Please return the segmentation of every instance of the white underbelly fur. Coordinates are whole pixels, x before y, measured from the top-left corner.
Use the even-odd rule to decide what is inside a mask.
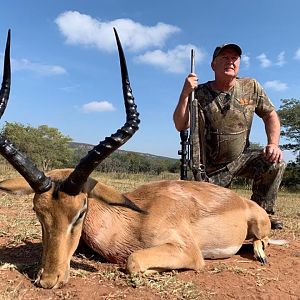
[[[238,246],[232,246],[224,248],[216,248],[206,249],[201,251],[204,258],[213,259],[227,258],[237,253],[238,251],[241,247],[241,245],[236,245]]]

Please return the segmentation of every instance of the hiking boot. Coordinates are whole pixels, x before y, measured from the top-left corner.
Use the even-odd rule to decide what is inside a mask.
[[[273,216],[269,215],[269,217],[271,224],[271,229],[283,229],[283,222]]]

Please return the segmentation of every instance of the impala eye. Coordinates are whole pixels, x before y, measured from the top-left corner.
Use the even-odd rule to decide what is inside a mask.
[[[77,215],[77,217],[75,217],[75,223],[74,221],[73,226],[76,226],[82,219],[85,215],[87,210],[87,202],[85,199],[84,205]]]
[[[82,218],[85,214],[86,213],[86,209],[85,209],[81,211],[78,217],[78,220]]]
[[[74,226],[75,226],[80,223],[82,219],[85,215],[87,209],[86,208],[82,210],[81,210],[78,215],[76,220],[73,225]]]

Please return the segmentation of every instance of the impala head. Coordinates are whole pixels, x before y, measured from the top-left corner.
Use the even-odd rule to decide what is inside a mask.
[[[126,112],[126,122],[117,132],[106,138],[91,150],[79,163],[74,170],[57,170],[50,172],[46,175],[35,166],[26,155],[22,153],[10,142],[4,136],[0,136],[0,154],[23,176],[16,179],[0,182],[0,189],[10,192],[34,193],[33,203],[36,214],[42,226],[43,251],[41,267],[35,283],[44,288],[57,288],[67,282],[69,274],[70,259],[78,245],[81,233],[84,218],[87,208],[87,201],[88,193],[96,183],[89,176],[94,169],[109,155],[131,138],[138,128],[139,119],[131,89],[123,50],[117,33],[114,29],[119,53],[124,101]],[[2,115],[8,101],[10,86],[10,59],[9,55],[10,41],[10,32],[9,30],[7,41],[4,63],[3,81],[1,91],[0,116]]]

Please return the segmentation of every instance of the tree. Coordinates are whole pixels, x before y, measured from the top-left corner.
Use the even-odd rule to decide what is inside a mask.
[[[65,136],[55,128],[51,128],[46,125],[42,125],[36,128],[29,125],[25,125],[18,123],[12,123],[6,122],[1,131],[1,134],[7,137],[15,145],[31,159],[34,163],[45,171],[54,168],[58,168],[68,166],[73,157],[73,150],[69,147],[70,137]]]
[[[281,119],[281,123],[282,127],[281,135],[285,137],[290,143],[285,144],[282,146],[284,149],[291,150],[296,154],[296,162],[289,162],[287,165],[284,176],[281,184],[295,190],[299,190],[300,186],[300,117],[300,101],[296,99],[292,98],[293,99],[283,99],[281,100],[283,104],[279,107],[278,113]]]
[[[282,128],[281,135],[291,142],[283,145],[284,149],[292,150],[294,152],[300,151],[300,117],[299,119],[300,113],[300,101],[296,99],[292,98],[293,99],[283,99],[281,100],[283,104],[280,107],[278,111],[281,120],[281,124]]]

